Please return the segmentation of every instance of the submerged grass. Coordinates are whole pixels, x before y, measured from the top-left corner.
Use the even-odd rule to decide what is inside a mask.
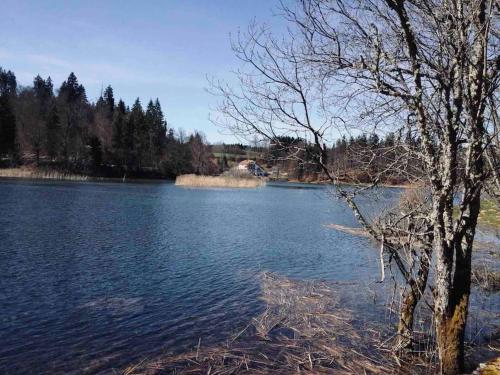
[[[202,176],[191,174],[186,175],[177,176],[175,184],[179,186],[194,187],[210,187],[233,188],[254,188],[264,186],[266,183],[264,179],[249,176],[249,177],[218,176]]]
[[[328,284],[321,282],[299,281],[269,273],[260,274],[262,293],[262,299],[266,305],[265,311],[253,319],[245,329],[229,339],[225,345],[203,348],[200,340],[194,351],[163,357],[127,368],[123,373],[127,375],[148,374],[334,374],[368,374],[419,373],[418,368],[424,369],[423,373],[432,373],[432,367],[422,362],[420,367],[396,357],[386,345],[387,339],[380,328],[373,324],[361,327],[356,327],[354,314],[341,306],[338,295]],[[254,333],[244,335],[245,331]]]

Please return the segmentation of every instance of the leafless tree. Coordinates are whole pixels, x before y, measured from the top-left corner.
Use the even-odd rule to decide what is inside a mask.
[[[480,206],[481,193],[488,179],[495,181],[494,141],[498,139],[498,89],[500,74],[499,37],[499,3],[492,0],[350,0],[301,0],[296,6],[283,7],[284,17],[290,21],[288,34],[275,38],[266,27],[250,26],[246,35],[239,35],[233,45],[234,52],[245,64],[237,74],[239,86],[213,82],[214,89],[221,97],[219,115],[214,121],[240,135],[249,136],[256,134],[273,142],[285,134],[299,136],[315,145],[317,153],[315,161],[334,184],[338,182],[338,172],[329,168],[326,161],[327,145],[337,133],[369,128],[373,131],[395,130],[411,141],[399,143],[398,147],[406,152],[391,152],[383,167],[372,174],[372,186],[336,191],[344,198],[358,220],[372,236],[384,244],[410,285],[410,305],[421,296],[426,283],[431,254],[435,255],[436,275],[434,294],[434,313],[437,343],[442,374],[454,374],[463,371],[464,337],[470,293],[472,248]],[[428,188],[429,204],[385,218],[387,225],[368,221],[355,201],[356,195],[378,184],[382,176],[395,170],[405,172],[410,180],[418,180]],[[416,273],[410,273],[400,250],[409,244],[422,252],[416,256]],[[453,214],[454,201],[458,199],[457,215]],[[410,239],[402,241],[404,231]]]
[[[237,134],[250,137],[256,133],[267,139],[279,150],[286,151],[283,157],[301,163],[313,162],[321,166],[325,174],[336,187],[337,194],[346,200],[358,220],[376,240],[382,242],[410,286],[403,297],[398,347],[410,347],[414,311],[427,283],[429,256],[428,243],[424,242],[429,231],[417,232],[425,229],[423,225],[416,225],[413,221],[423,216],[422,211],[426,206],[420,205],[411,212],[407,209],[399,221],[388,215],[376,222],[370,222],[355,202],[356,196],[367,191],[378,183],[384,175],[398,170],[407,174],[414,181],[422,177],[414,167],[414,149],[408,145],[398,143],[378,150],[376,155],[368,147],[349,150],[353,157],[361,161],[360,166],[370,173],[376,156],[383,166],[371,174],[373,185],[346,190],[341,188],[339,176],[345,176],[346,170],[331,169],[326,157],[328,135],[337,125],[330,117],[331,109],[324,106],[325,96],[329,94],[318,80],[304,51],[294,44],[297,40],[295,35],[290,34],[290,45],[276,40],[263,28],[251,24],[245,39],[240,36],[233,46],[237,56],[254,68],[250,72],[239,71],[240,89],[236,92],[234,87],[225,86],[219,82],[215,82],[213,87],[220,95],[222,99],[219,109],[220,116],[214,119],[217,123],[230,129]],[[420,266],[416,267],[403,259],[399,251],[418,244],[422,252]],[[305,160],[306,142],[287,142],[283,134],[312,139],[314,157]],[[411,245],[405,242],[410,232],[410,236]],[[344,124],[343,120],[338,116],[334,119]],[[404,227],[403,222],[410,222],[410,227]]]
[[[191,153],[191,162],[193,169],[196,174],[207,175],[213,173],[215,173],[214,169],[217,169],[211,159],[212,154],[203,134],[196,132],[190,136],[188,141]]]

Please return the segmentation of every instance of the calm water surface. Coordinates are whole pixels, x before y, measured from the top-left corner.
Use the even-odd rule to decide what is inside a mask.
[[[377,253],[369,241],[326,228],[322,224],[333,223],[356,226],[351,213],[342,203],[331,199],[324,188],[304,189],[284,189],[278,185],[252,190],[179,188],[169,183],[143,183],[139,184],[0,181],[0,373],[80,373],[83,369],[90,373],[107,372],[143,358],[195,347],[200,336],[206,343],[221,341],[247,325],[251,318],[262,311],[258,274],[265,271],[306,279],[322,279],[345,283],[345,291],[367,289],[379,277]],[[393,199],[398,190],[388,189],[382,193],[382,203]],[[357,298],[350,298],[355,307]]]

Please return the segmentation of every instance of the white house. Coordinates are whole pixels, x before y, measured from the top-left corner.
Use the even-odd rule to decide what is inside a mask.
[[[258,165],[255,161],[246,159],[248,160],[246,160],[241,161],[238,165],[238,170],[245,171],[247,171],[252,174],[256,176],[266,176],[267,174],[262,167]]]

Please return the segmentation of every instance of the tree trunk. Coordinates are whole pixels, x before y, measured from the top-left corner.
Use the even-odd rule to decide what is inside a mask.
[[[416,278],[411,278],[408,282],[409,289],[407,291],[403,296],[400,313],[400,318],[397,331],[398,337],[396,344],[396,350],[411,349],[413,345],[413,334],[414,314],[417,306],[426,288],[429,271],[430,259],[432,251],[430,247],[423,251],[420,259],[418,272]]]
[[[411,287],[405,294],[404,294],[401,307],[400,314],[400,319],[398,325],[397,333],[396,350],[398,351],[407,349],[411,349],[413,346],[413,331],[414,315],[418,300],[417,296],[416,296]]]
[[[472,251],[475,233],[480,207],[480,187],[466,205],[467,214],[462,221],[462,230],[457,233],[452,243],[453,248],[439,249],[443,253],[450,255],[449,250],[454,250],[455,263],[453,279],[450,271],[448,280],[453,282],[448,285],[448,291],[443,295],[443,289],[438,289],[438,294],[436,298],[436,309],[435,313],[436,327],[436,335],[441,367],[441,374],[446,375],[464,373],[464,342],[470,295]],[[453,252],[451,254],[451,261],[453,261]],[[442,284],[436,284],[442,288]],[[448,298],[443,299],[444,295]]]
[[[450,313],[446,313],[436,320],[437,341],[440,359],[441,371],[442,375],[453,375],[463,373],[464,369],[464,339],[467,316],[468,311],[469,293],[464,291],[461,301],[451,309]]]

